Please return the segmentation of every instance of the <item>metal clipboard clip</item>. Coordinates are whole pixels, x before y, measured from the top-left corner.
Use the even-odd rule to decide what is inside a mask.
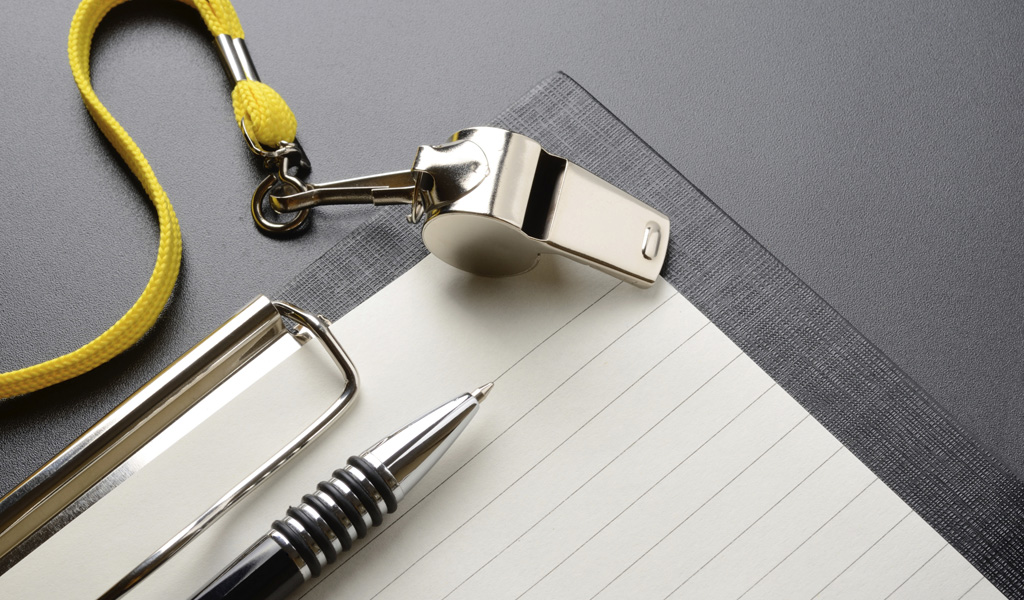
[[[457,131],[446,144],[419,147],[412,169],[320,184],[306,184],[291,172],[306,173],[308,165],[300,148],[290,152],[286,143],[273,152],[264,151],[243,129],[252,150],[278,166],[278,171],[264,179],[252,197],[251,208],[255,224],[266,233],[283,234],[298,231],[307,223],[313,206],[342,204],[411,205],[410,223],[423,222],[421,234],[425,246],[439,258],[460,269],[484,276],[510,276],[530,270],[542,254],[558,254],[591,266],[642,288],[654,284],[664,263],[669,234],[668,217],[565,158],[546,152],[537,141],[507,130],[483,127]]]
[[[294,438],[106,592],[101,598],[115,598],[125,593],[212,524],[336,421],[353,402],[359,386],[357,370],[323,318],[286,303],[259,297],[128,398],[24,482],[0,500],[0,576],[149,461],[165,447],[195,427],[195,422],[184,431],[176,431],[170,426],[188,421],[188,415],[213,391],[274,344],[289,335],[301,345],[315,338],[326,350],[346,381],[342,390],[328,408]],[[294,333],[286,326],[285,317],[299,325]]]

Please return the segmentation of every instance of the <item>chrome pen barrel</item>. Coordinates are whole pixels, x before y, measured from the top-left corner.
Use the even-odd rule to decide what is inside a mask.
[[[281,600],[304,582],[318,576],[357,540],[365,537],[370,528],[381,525],[384,514],[396,512],[398,504],[447,450],[464,429],[492,387],[490,383],[450,401],[388,436],[360,455],[351,457],[346,466],[335,471],[330,479],[321,481],[314,492],[303,496],[300,505],[290,507],[283,518],[273,522],[270,530],[195,595],[191,600]]]
[[[303,496],[301,504],[289,508],[284,518],[274,522],[267,536],[274,540],[288,553],[305,580],[316,577],[343,552],[349,550],[355,540],[365,538],[370,528],[382,524],[384,514],[396,512],[398,504],[433,466],[465,428],[494,384],[487,384],[474,391],[455,398],[385,438],[360,455],[351,457],[345,467],[335,471],[331,479],[320,482],[315,492]]]

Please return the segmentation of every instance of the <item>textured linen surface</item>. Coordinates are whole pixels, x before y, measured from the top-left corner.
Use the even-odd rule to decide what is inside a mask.
[[[569,76],[559,73],[541,83],[491,123],[537,139],[549,152],[562,155],[661,210],[671,218],[672,232],[663,276],[684,295],[1001,590],[1011,598],[1024,598],[1024,484],[975,442],[941,410],[927,394],[823,300]],[[306,268],[282,290],[279,296],[334,319],[343,315],[427,256],[417,229],[404,222],[405,208],[386,208]]]

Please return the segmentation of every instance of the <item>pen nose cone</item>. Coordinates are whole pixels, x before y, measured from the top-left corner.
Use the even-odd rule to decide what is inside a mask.
[[[493,382],[489,382],[478,388],[469,394],[472,396],[480,403],[486,398],[490,391],[494,386]]]
[[[465,394],[446,403],[384,439],[365,453],[375,459],[391,473],[398,485],[395,493],[399,499],[409,492],[433,466],[463,431],[478,409],[480,402],[494,385],[488,384],[471,393]]]

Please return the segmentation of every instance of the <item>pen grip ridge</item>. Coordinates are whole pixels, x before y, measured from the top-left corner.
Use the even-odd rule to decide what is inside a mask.
[[[380,507],[371,495],[371,492],[367,490],[367,485],[375,491],[376,489],[372,482],[364,476],[360,468],[350,465],[342,469],[337,470],[333,473],[334,477],[338,480],[344,481],[358,498],[362,505],[367,510],[361,511],[370,514],[372,526],[378,526],[382,523],[383,517],[383,513]],[[365,486],[363,482],[367,482]],[[379,491],[377,495],[379,498]]]

